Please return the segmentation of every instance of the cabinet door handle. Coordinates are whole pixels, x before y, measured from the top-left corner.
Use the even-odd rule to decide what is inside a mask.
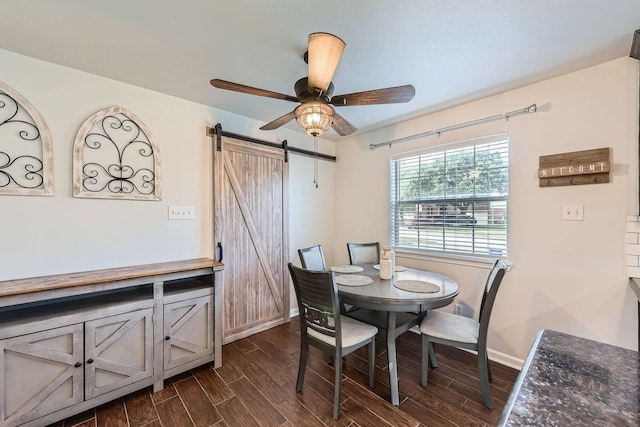
[[[78,362],[77,362],[74,364],[75,365],[73,366],[77,368],[82,366],[82,363]]]
[[[91,364],[95,361],[92,359],[88,359],[86,363],[89,364]]]
[[[166,336],[165,339],[165,340],[169,341],[170,340],[170,336]]]
[[[218,241],[217,246],[219,250],[219,257],[218,261],[221,262],[222,262],[223,258],[223,250],[222,243]]]

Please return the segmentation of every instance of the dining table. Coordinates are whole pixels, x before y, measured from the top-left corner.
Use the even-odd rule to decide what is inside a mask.
[[[459,291],[459,284],[450,277],[436,272],[397,265],[391,279],[384,279],[380,277],[379,265],[369,264],[357,264],[331,267],[335,274],[341,303],[354,307],[344,312],[348,316],[377,326],[386,337],[391,404],[399,406],[398,373],[397,369],[396,338],[421,322],[428,310],[444,307],[453,302]]]

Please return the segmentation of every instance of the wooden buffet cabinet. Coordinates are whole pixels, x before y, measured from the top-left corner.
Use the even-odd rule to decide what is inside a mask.
[[[0,427],[27,426],[44,426],[146,387],[153,385],[154,391],[162,390],[165,379],[205,363],[213,362],[216,368],[222,365],[221,294],[223,264],[210,259],[198,259],[21,279],[0,282]]]

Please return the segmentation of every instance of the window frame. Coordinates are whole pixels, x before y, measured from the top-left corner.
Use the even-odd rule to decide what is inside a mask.
[[[487,262],[496,258],[507,259],[510,251],[510,231],[511,223],[509,218],[510,204],[510,138],[507,132],[431,146],[427,148],[399,153],[390,158],[390,242],[395,251],[414,255]],[[506,172],[506,189],[503,194],[487,194],[479,195],[475,193],[465,197],[461,195],[447,196],[444,189],[441,197],[433,197],[423,196],[409,200],[400,200],[400,188],[401,178],[398,178],[396,169],[402,160],[413,159],[419,162],[420,156],[433,156],[466,148],[472,148],[475,157],[477,148],[492,144],[504,144],[506,165],[502,166],[502,173]],[[446,233],[448,228],[454,227],[451,222],[447,222],[447,214],[442,215],[442,226],[422,226],[418,205],[424,205],[427,211],[437,204],[454,206],[466,203],[473,207],[479,202],[487,204],[487,224],[476,226],[475,211],[471,215],[475,222],[467,226],[471,231],[472,238],[468,245],[471,250],[461,250],[459,245],[456,249],[455,238],[457,233],[453,231]],[[420,236],[416,246],[402,244],[401,229],[404,219],[400,209],[401,205],[416,205],[417,225],[413,228],[427,232],[427,228],[442,230],[442,250],[420,243]],[[492,216],[491,203],[503,203],[504,215],[498,220]],[[477,237],[476,231],[486,230],[485,242],[485,251],[479,249],[482,238]],[[491,241],[503,232],[505,236],[495,241],[501,243],[492,248]],[[453,175],[445,169],[444,177]],[[454,212],[454,222],[461,219]],[[503,221],[504,228],[501,232],[500,221]]]

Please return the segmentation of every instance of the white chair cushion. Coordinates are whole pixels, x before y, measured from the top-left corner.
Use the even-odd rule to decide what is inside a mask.
[[[477,344],[479,331],[479,322],[473,319],[449,313],[431,310],[427,313],[420,326],[420,331],[422,334],[447,340],[455,341],[464,343]]]
[[[341,316],[342,346],[344,348],[352,346],[367,340],[376,335],[378,331],[377,327],[367,324],[346,316]],[[335,337],[328,336],[310,328],[307,328],[309,336],[313,337],[330,345],[335,347]]]

